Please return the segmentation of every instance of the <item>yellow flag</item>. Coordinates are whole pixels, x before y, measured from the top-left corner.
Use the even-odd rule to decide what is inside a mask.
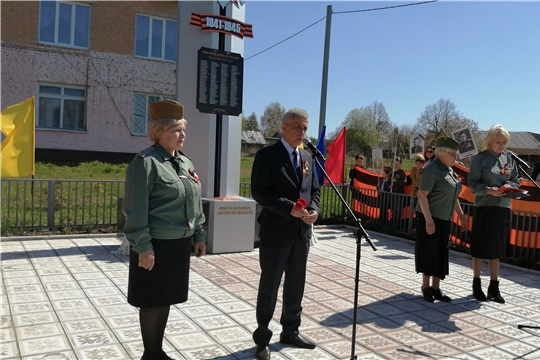
[[[35,175],[35,112],[34,97],[23,102],[8,107],[1,112],[1,118],[0,129],[5,137],[1,142],[1,162],[0,164],[2,177],[25,177]]]

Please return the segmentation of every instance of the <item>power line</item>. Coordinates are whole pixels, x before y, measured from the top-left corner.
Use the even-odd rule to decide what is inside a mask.
[[[305,28],[296,33],[281,41],[265,49],[251,56],[246,58],[245,60],[247,60],[265,52],[269,50],[274,47],[275,47],[284,42],[298,35],[311,27],[315,25],[326,18],[326,16],[323,17]]]
[[[412,6],[425,4],[428,3],[435,2],[438,0],[430,0],[416,3],[412,3],[399,5],[391,6],[376,8],[369,9],[355,10],[348,11],[334,12],[334,14],[344,14],[349,13],[364,12],[384,10],[396,8]],[[267,51],[289,40],[310,28],[325,19],[326,19],[326,15],[320,19],[301,30],[285,39],[257,53],[244,59],[246,61]]]
[[[378,8],[367,9],[359,10],[344,11],[338,12],[334,12],[334,14],[342,14],[349,13],[362,12],[366,12],[373,11],[390,9],[404,7],[419,5],[425,4],[428,3],[435,2],[438,0],[428,0],[430,1],[426,1],[415,3],[404,4],[400,5],[390,6]]]

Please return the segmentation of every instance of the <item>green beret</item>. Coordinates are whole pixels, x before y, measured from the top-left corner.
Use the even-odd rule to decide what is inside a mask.
[[[170,119],[184,119],[184,107],[179,103],[173,100],[163,100],[151,103],[148,108],[151,120]]]
[[[437,148],[442,147],[449,148],[453,150],[458,150],[459,146],[458,142],[451,138],[447,137],[444,137],[437,140],[436,145]]]

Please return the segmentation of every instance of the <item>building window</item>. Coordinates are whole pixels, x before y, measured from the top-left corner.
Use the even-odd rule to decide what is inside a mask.
[[[89,45],[90,6],[86,5],[67,2],[47,1],[40,1],[39,43],[44,43],[77,48],[88,49]]]
[[[132,135],[148,135],[147,127],[149,120],[148,109],[148,105],[156,101],[165,100],[165,99],[174,100],[173,96],[148,95],[146,94],[134,93],[133,98],[133,110],[132,127],[131,131]]]
[[[171,61],[175,61],[177,56],[177,21],[137,14],[136,19],[136,33],[135,56],[147,58]]]
[[[39,85],[38,102],[38,117],[36,123],[36,127],[42,129],[57,129],[85,131],[85,90],[81,88],[68,87],[48,85]]]

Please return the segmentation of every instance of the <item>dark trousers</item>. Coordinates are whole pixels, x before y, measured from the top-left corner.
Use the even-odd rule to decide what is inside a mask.
[[[266,239],[261,239],[259,251],[261,272],[256,309],[256,315],[258,327],[253,334],[254,343],[262,345],[268,345],[273,333],[268,327],[275,309],[280,284],[283,273],[286,273],[283,288],[283,302],[280,322],[282,326],[282,336],[296,336],[301,322],[302,302],[306,277],[306,266],[310,246],[299,237],[293,241],[284,242]]]

